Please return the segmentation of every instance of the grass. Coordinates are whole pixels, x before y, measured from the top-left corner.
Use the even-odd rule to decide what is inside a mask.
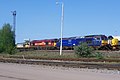
[[[61,56],[59,52],[54,52],[56,51],[52,52],[44,51],[39,51],[35,50],[37,51],[31,51],[17,52],[17,53],[12,55],[8,54],[0,54],[0,58],[18,58],[33,59],[64,59],[62,58],[67,59],[79,59],[79,57],[75,54],[73,53],[75,52],[64,52],[64,50]],[[114,52],[110,53],[103,53],[102,51],[102,55],[104,56],[104,59],[119,59],[120,61],[120,53],[112,53]],[[100,57],[101,58],[99,55],[98,57],[94,57],[92,58],[96,58],[96,59]]]
[[[28,58],[33,59],[31,58],[36,59],[59,59],[63,58],[70,59],[68,58],[74,59],[78,57],[74,54],[72,53],[64,53],[64,51],[62,55],[59,54],[59,52],[53,52],[41,51],[43,52],[39,51],[28,51],[26,52],[18,52],[18,53],[13,55],[5,54],[1,54],[0,56],[2,56],[6,58],[23,58],[24,55],[24,58]]]

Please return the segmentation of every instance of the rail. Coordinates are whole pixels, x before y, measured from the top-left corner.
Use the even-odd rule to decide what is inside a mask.
[[[112,70],[116,70],[120,71],[120,63],[112,63],[106,62],[108,63],[104,62],[90,62],[76,61],[69,61],[55,60],[43,60],[29,59],[17,59],[7,58],[3,58],[5,59],[0,59],[0,62],[8,63],[12,63],[27,64],[41,65],[52,66],[57,66],[68,67],[77,68],[81,68],[96,69],[105,69]]]

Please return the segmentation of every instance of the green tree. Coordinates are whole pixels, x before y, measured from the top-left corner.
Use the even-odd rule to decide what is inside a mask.
[[[4,52],[7,53],[12,54],[15,47],[15,43],[14,32],[12,30],[12,26],[11,28],[10,24],[4,24],[1,30],[0,31],[0,52]]]

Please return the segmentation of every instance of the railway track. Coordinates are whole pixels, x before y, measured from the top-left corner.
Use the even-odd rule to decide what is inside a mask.
[[[0,62],[8,63],[12,63],[27,64],[41,65],[52,66],[57,66],[68,67],[77,68],[81,68],[96,69],[105,69],[112,70],[116,70],[120,71],[120,63],[112,63],[106,62],[108,63],[104,62],[90,62],[76,61],[69,61],[55,60],[43,60],[29,59],[19,59],[7,58],[3,58],[5,59],[0,59]]]
[[[95,52],[107,53],[111,52],[115,53],[114,52],[120,53],[120,50],[95,50]],[[60,52],[60,50],[31,50],[33,51],[46,52]],[[74,53],[74,50],[61,50],[66,53],[68,52],[71,53]],[[31,51],[29,50],[22,50],[25,51]]]

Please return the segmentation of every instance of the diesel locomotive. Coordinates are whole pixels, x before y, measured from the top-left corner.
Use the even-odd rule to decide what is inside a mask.
[[[118,39],[114,38],[111,36],[108,37],[104,35],[86,35],[88,36],[80,37],[75,37],[63,38],[62,41],[62,45],[63,49],[68,50],[72,49],[71,50],[75,47],[73,46],[78,46],[82,43],[87,43],[88,46],[92,46],[94,49],[109,50],[118,49],[119,43]],[[17,49],[20,50],[27,50],[25,49],[30,50],[56,50],[60,48],[61,40],[62,39],[46,39],[42,40],[39,40],[27,41],[22,44],[24,45],[20,44],[17,44]],[[23,46],[20,46],[21,45]]]

